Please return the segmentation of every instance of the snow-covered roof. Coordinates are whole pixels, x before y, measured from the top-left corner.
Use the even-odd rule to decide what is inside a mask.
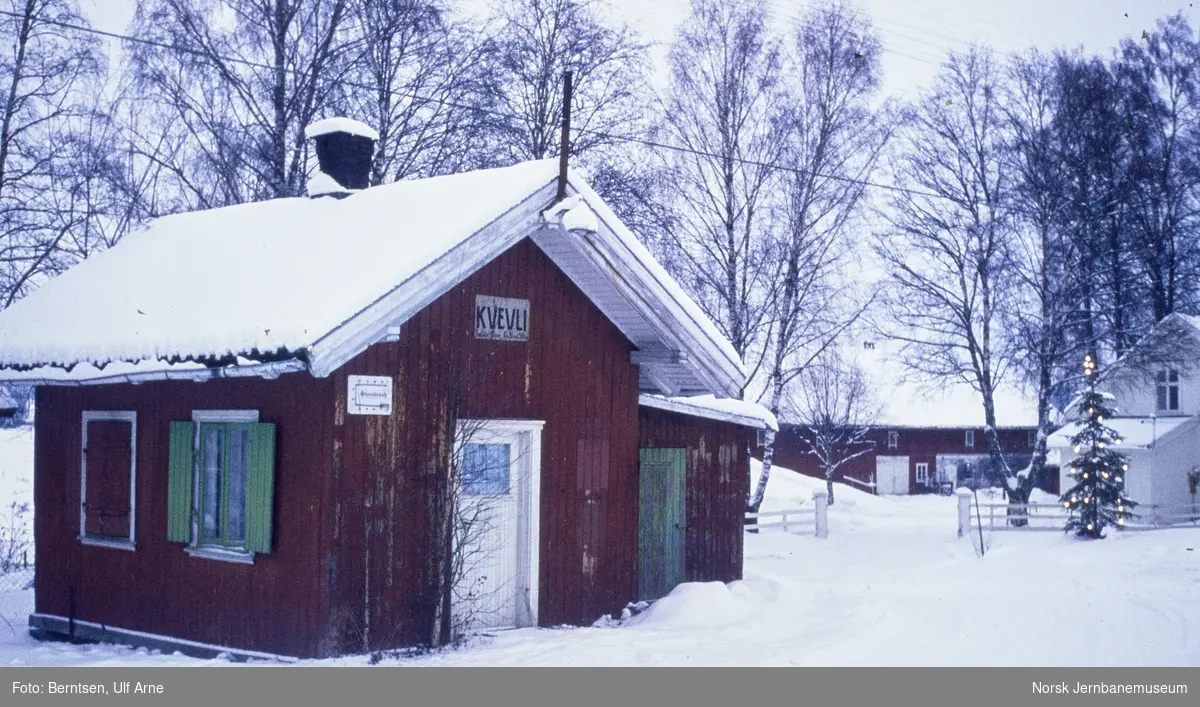
[[[717,420],[754,428],[778,431],[778,424],[774,415],[764,407],[756,403],[732,398],[718,398],[712,395],[677,397],[670,397],[654,394],[641,394],[638,403],[643,406],[698,417]]]
[[[1115,417],[1104,420],[1103,424],[1115,431],[1121,440],[1120,447],[1130,449],[1144,449],[1149,448],[1193,418],[1179,416],[1177,417]],[[1055,448],[1071,448],[1071,438],[1080,431],[1083,423],[1076,421],[1065,426],[1048,437],[1048,445]]]
[[[368,138],[372,140],[378,140],[379,136],[378,132],[364,123],[353,119],[342,117],[333,117],[314,122],[305,128],[305,136],[310,139],[321,135],[338,132],[343,132]]]
[[[159,366],[164,363],[235,356],[305,356],[314,375],[325,376],[520,240],[530,236],[640,350],[668,352],[661,364],[643,367],[643,376],[665,381],[663,388],[644,383],[642,389],[732,395],[744,384],[745,370],[730,343],[575,171],[569,172],[569,186],[596,215],[595,231],[568,231],[545,223],[540,214],[553,203],[558,161],[542,159],[509,167],[396,183],[358,191],[343,199],[286,198],[164,217],[47,283],[0,313],[0,368],[0,379],[34,380],[12,367],[69,367],[86,362],[107,371],[109,362]],[[54,375],[36,379],[53,384]]]
[[[864,348],[860,341],[854,354],[881,409],[876,421],[878,426],[936,428],[960,428],[983,427],[985,421],[981,394],[963,380],[930,382],[919,378],[904,366],[897,346],[887,341],[870,340],[871,348]],[[1036,399],[1010,384],[1003,384],[995,391],[994,398],[997,427],[1037,427]]]

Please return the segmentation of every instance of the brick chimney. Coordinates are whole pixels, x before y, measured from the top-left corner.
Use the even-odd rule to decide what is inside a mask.
[[[318,121],[305,128],[305,136],[314,141],[320,172],[309,181],[309,196],[346,196],[352,191],[366,189],[369,185],[375,143],[378,139],[378,133],[364,123],[348,118],[335,117]]]

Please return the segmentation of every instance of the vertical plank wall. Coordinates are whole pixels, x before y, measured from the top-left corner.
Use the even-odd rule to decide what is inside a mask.
[[[683,447],[687,449],[685,488],[686,544],[685,559],[686,581],[732,581],[742,578],[745,499],[748,482],[749,446],[756,440],[756,430],[726,423],[643,407],[639,411],[639,449]]]
[[[105,625],[229,647],[299,656],[314,656],[323,627],[324,584],[319,581],[318,530],[323,502],[322,481],[329,466],[332,428],[324,411],[333,407],[330,384],[302,373],[285,375],[276,380],[241,379],[92,386],[75,388],[39,387],[35,428],[35,540],[37,549],[35,611],[69,618],[73,598],[75,618]],[[249,565],[188,556],[182,544],[167,542],[169,422],[188,421],[197,409],[258,409],[262,421],[277,424],[273,550]],[[132,410],[137,412],[136,547],[134,551],[82,545],[79,540],[81,414],[84,410]]]
[[[637,368],[630,363],[631,344],[531,240],[523,240],[402,325],[398,342],[375,344],[332,376],[335,391],[333,460],[322,552],[331,589],[330,619],[322,651],[372,650],[423,643],[430,633],[431,578],[423,544],[430,534],[428,507],[439,453],[449,448],[444,425],[453,391],[465,391],[460,415],[469,418],[519,418],[544,420],[542,457],[539,618],[540,624],[587,623],[619,609],[636,594],[637,502]],[[529,342],[475,340],[474,307],[476,294],[530,300]],[[346,415],[347,375],[393,375],[394,412],[388,417]]]

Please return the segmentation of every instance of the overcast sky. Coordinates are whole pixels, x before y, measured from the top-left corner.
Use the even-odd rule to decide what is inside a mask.
[[[1156,18],[1182,10],[1195,28],[1200,26],[1193,3],[1182,0],[857,0],[859,5],[867,10],[882,38],[886,52],[883,61],[887,91],[909,97],[922,86],[927,85],[947,52],[977,41],[1006,52],[1033,48],[1081,47],[1107,56],[1123,37],[1140,37],[1143,30],[1153,28]],[[609,0],[616,13],[641,32],[647,41],[665,44],[671,40],[675,27],[687,11],[688,0]],[[81,0],[96,27],[119,33],[126,29],[132,14],[133,0]],[[778,22],[785,23],[800,14],[807,3],[803,0],[769,0]],[[486,0],[469,0],[471,5],[486,5]]]

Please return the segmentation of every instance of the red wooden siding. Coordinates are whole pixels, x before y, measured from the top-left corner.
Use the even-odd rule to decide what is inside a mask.
[[[816,478],[823,478],[824,472],[817,457],[809,452],[811,447],[807,433],[804,429],[793,425],[781,425],[780,431],[776,433],[773,464]],[[847,476],[866,483],[873,480],[875,469],[875,452],[868,452],[841,465],[835,473],[834,481],[843,481]],[[756,459],[762,460],[763,447],[753,446],[753,453]],[[846,454],[851,454],[861,449],[863,445],[852,447]],[[886,448],[887,438],[883,433],[881,444]],[[877,444],[875,440],[870,440],[866,446]]]
[[[322,482],[331,447],[327,411],[332,407],[331,383],[292,373],[274,381],[240,379],[66,388],[38,388],[35,449],[35,539],[38,550],[35,592],[36,612],[69,618],[73,601],[75,618],[111,626],[237,648],[304,656],[314,655],[322,626],[323,588],[318,570],[318,530],[322,508]],[[251,566],[188,556],[182,544],[166,542],[169,421],[187,421],[196,409],[257,409],[261,420],[278,424],[273,552],[257,556]],[[79,541],[81,416],[84,410],[132,410],[137,412],[136,545],[135,551],[83,545]]]
[[[525,239],[401,326],[399,341],[374,345],[332,376],[338,402],[329,415],[334,424],[333,465],[328,492],[331,502],[323,515],[325,572],[331,583],[331,615],[321,652],[357,651],[415,644],[428,640],[432,581],[421,543],[430,535],[429,501],[439,458],[450,449],[446,420],[455,408],[463,418],[517,418],[545,420],[541,458],[540,624],[587,623],[619,609],[636,594],[637,477],[637,368],[630,363],[631,343],[532,242]],[[530,300],[528,342],[475,340],[474,309],[476,294]],[[394,406],[390,418],[345,414],[347,375],[394,375]],[[465,393],[462,407],[449,404],[454,390]]]
[[[733,581],[742,578],[744,518],[747,486],[749,481],[749,447],[756,439],[756,430],[726,423],[643,407],[639,411],[638,448],[686,448],[685,512],[686,516],[686,537],[685,568],[687,581]]]

